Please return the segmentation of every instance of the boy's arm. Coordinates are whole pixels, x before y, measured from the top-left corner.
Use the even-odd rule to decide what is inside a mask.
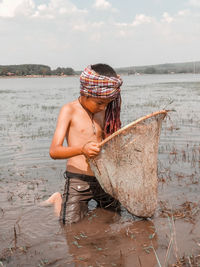
[[[79,147],[65,147],[63,146],[64,140],[65,139],[68,128],[70,125],[72,114],[73,111],[70,106],[66,105],[64,106],[63,106],[58,117],[57,125],[56,128],[52,141],[50,148],[49,155],[50,153],[51,158],[56,159],[64,159],[79,155],[84,155],[88,157],[92,157],[97,155],[100,151],[100,149],[97,143],[91,142]]]

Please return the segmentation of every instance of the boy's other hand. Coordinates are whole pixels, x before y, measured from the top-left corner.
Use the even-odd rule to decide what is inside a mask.
[[[99,144],[94,142],[89,142],[85,144],[82,148],[82,153],[87,157],[91,158],[97,156],[99,154],[100,150]]]

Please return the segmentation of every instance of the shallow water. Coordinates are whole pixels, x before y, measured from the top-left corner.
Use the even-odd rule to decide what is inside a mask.
[[[67,102],[71,101],[79,95],[79,82],[78,77],[57,78],[9,79],[0,79],[0,130],[1,134],[0,148],[0,265],[7,266],[133,266],[157,266],[156,253],[163,266],[165,261],[171,263],[176,261],[176,256],[199,254],[200,234],[200,227],[198,223],[200,216],[199,208],[200,198],[199,194],[200,160],[200,75],[159,75],[127,76],[123,77],[122,97],[123,101],[121,118],[124,125],[146,114],[165,108],[173,111],[169,112],[169,117],[164,121],[160,140],[158,169],[159,183],[159,206],[153,219],[146,221],[139,221],[131,216],[124,210],[120,216],[107,211],[96,209],[92,210],[85,220],[69,228],[63,229],[54,215],[52,207],[42,207],[38,204],[56,191],[62,192],[64,184],[63,174],[65,167],[65,161],[54,161],[49,158],[48,152],[60,107]],[[169,217],[173,212],[173,219]]]

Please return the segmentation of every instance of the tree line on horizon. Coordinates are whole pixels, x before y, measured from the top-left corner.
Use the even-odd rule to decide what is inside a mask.
[[[35,75],[48,76],[55,75],[59,76],[64,75],[75,75],[76,73],[72,68],[68,67],[67,68],[59,67],[52,71],[50,67],[46,65],[34,64],[23,64],[21,65],[0,65],[0,76],[28,76]]]
[[[194,61],[196,62],[176,63],[169,63],[156,65],[142,66],[125,67],[121,68],[115,68],[116,72],[120,74],[126,74],[130,75],[135,74],[159,74],[182,73],[200,73],[200,61]],[[36,75],[45,76],[57,75],[55,76],[70,75],[76,75],[81,73],[81,71],[76,71],[72,68],[68,67],[64,68],[63,67],[59,67],[54,70],[51,70],[50,66],[38,64],[23,64],[21,65],[0,65],[0,76],[32,76]]]
[[[200,61],[195,61],[195,62],[175,63],[170,63],[154,65],[144,66],[135,66],[131,67],[117,68],[116,70],[118,73],[131,75],[132,74],[158,74],[183,73],[200,73]]]

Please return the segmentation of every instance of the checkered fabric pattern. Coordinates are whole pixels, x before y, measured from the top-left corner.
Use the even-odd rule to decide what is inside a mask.
[[[100,75],[93,70],[92,71],[91,66],[89,66],[85,68],[80,77],[80,94],[84,96],[94,97],[99,98],[110,98],[114,99],[119,95],[120,91],[120,87],[122,84],[122,80],[119,75],[116,79],[116,77],[109,77],[101,75]]]

